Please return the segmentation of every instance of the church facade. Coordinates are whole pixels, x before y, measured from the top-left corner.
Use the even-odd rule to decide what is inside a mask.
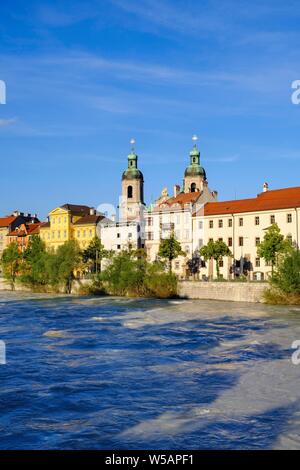
[[[154,204],[146,206],[144,199],[144,177],[138,166],[138,157],[133,146],[128,157],[128,165],[122,176],[122,193],[119,206],[120,213],[119,222],[106,221],[101,227],[99,235],[105,248],[117,251],[129,246],[145,249],[150,262],[157,259],[161,240],[174,234],[186,254],[173,261],[173,271],[182,278],[189,276],[188,261],[199,258],[199,249],[210,240],[223,240],[231,250],[232,256],[220,261],[220,273],[226,279],[245,275],[250,280],[265,280],[271,272],[271,267],[257,256],[257,246],[263,239],[266,229],[274,223],[278,224],[283,235],[290,240],[295,246],[299,247],[300,219],[300,187],[270,190],[265,182],[262,192],[256,198],[218,202],[218,193],[209,188],[206,172],[200,161],[200,153],[195,142],[189,156],[189,165],[185,168],[182,186],[175,184],[171,197],[165,187]],[[205,280],[216,276],[215,262],[209,261],[205,263],[199,259],[199,278]]]

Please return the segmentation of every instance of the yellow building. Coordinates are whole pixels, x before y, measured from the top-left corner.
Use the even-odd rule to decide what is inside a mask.
[[[47,248],[56,250],[58,247],[67,241],[74,240],[78,242],[81,249],[86,249],[92,239],[97,236],[97,224],[105,217],[99,214],[95,209],[84,205],[65,204],[52,210],[49,214],[48,218],[48,222],[41,224],[40,229],[40,237],[45,243]]]

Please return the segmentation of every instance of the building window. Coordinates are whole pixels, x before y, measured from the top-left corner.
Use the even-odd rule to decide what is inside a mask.
[[[239,226],[243,226],[243,218],[239,218]]]
[[[87,237],[86,236],[86,230],[83,230],[83,238]]]
[[[89,236],[92,237],[92,230],[90,228],[89,232]]]
[[[244,244],[244,240],[243,237],[239,237],[239,245],[241,248]]]
[[[260,237],[256,237],[255,240],[255,246],[258,246],[260,243]]]
[[[128,186],[127,191],[127,198],[129,198],[129,199],[133,197],[133,188],[132,186]]]
[[[117,245],[117,249],[120,250],[121,249],[121,245]]]
[[[213,242],[213,238],[209,238],[209,242]]]
[[[219,240],[217,241],[223,242],[223,238],[221,237],[217,239]]]
[[[61,222],[61,218],[59,216],[58,218],[58,224],[62,223]]]
[[[292,214],[290,213],[288,214],[287,215],[287,223],[292,223]]]
[[[224,262],[223,259],[220,259],[219,262],[219,267],[223,267],[224,266]]]
[[[292,235],[290,234],[288,234],[286,238],[288,242],[292,244]]]
[[[275,215],[271,215],[270,218],[270,222],[271,224],[275,224]]]
[[[177,271],[180,267],[180,265],[178,261],[176,261],[175,264],[175,268]]]
[[[153,219],[150,217],[148,217],[147,220],[147,224],[148,226],[152,226],[153,224]]]
[[[260,223],[260,219],[259,216],[255,216],[255,224],[257,227]]]
[[[149,240],[153,240],[153,232],[146,232],[146,239]]]
[[[57,235],[58,238],[60,238],[60,230],[58,230]]]
[[[199,239],[198,243],[198,247],[201,248],[203,245],[203,239]]]
[[[228,246],[231,247],[232,247],[233,242],[232,237],[229,237],[228,240]]]
[[[260,267],[260,258],[258,257],[256,258],[255,259],[255,265],[256,267]]]
[[[64,238],[67,238],[67,231],[65,229],[64,234]]]
[[[196,192],[196,183],[192,183],[191,186],[191,190],[192,194],[194,192]]]
[[[228,220],[228,227],[232,227],[232,222],[233,222],[231,218],[229,219]]]
[[[210,220],[209,223],[209,228],[211,228],[212,230],[213,226],[213,220]]]
[[[203,221],[199,221],[198,226],[198,227],[201,231],[203,228]]]
[[[218,226],[219,228],[223,228],[223,221],[224,220],[220,219],[218,221]]]
[[[80,230],[78,230],[77,233],[77,237],[80,238]]]
[[[128,233],[128,238],[132,238],[132,233]]]
[[[117,233],[117,238],[120,238],[120,233]]]

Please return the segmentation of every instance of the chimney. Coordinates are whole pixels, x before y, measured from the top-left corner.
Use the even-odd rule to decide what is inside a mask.
[[[90,215],[96,215],[96,209],[92,207],[91,209],[90,207]]]
[[[112,214],[111,216],[111,220],[114,222],[116,222],[116,214]]]
[[[218,196],[218,192],[219,191],[213,190],[211,194],[212,194],[213,198],[217,201]]]
[[[20,212],[17,210],[15,210],[12,215],[16,217],[20,215]]]
[[[267,192],[269,190],[269,186],[267,182],[265,182],[263,186],[263,192]]]
[[[174,190],[173,188],[174,193],[174,197],[178,196],[178,195],[180,192],[180,186],[176,184],[175,186],[174,184]]]

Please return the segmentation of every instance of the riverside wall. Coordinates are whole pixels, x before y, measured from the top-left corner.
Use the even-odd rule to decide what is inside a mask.
[[[234,282],[214,282],[192,281],[180,281],[178,284],[178,293],[180,298],[215,300],[228,301],[263,302],[263,292],[267,287],[267,283]],[[83,280],[79,281],[73,281],[72,294],[82,294],[84,290],[91,282],[90,280]],[[6,282],[3,278],[0,278],[0,291],[10,290],[10,284]],[[15,286],[15,291],[19,291],[30,292],[30,289],[16,283]]]
[[[234,282],[212,282],[190,281],[180,281],[178,284],[179,296],[183,298],[194,299],[199,299],[228,301],[263,302],[263,292],[267,287],[267,283]]]

